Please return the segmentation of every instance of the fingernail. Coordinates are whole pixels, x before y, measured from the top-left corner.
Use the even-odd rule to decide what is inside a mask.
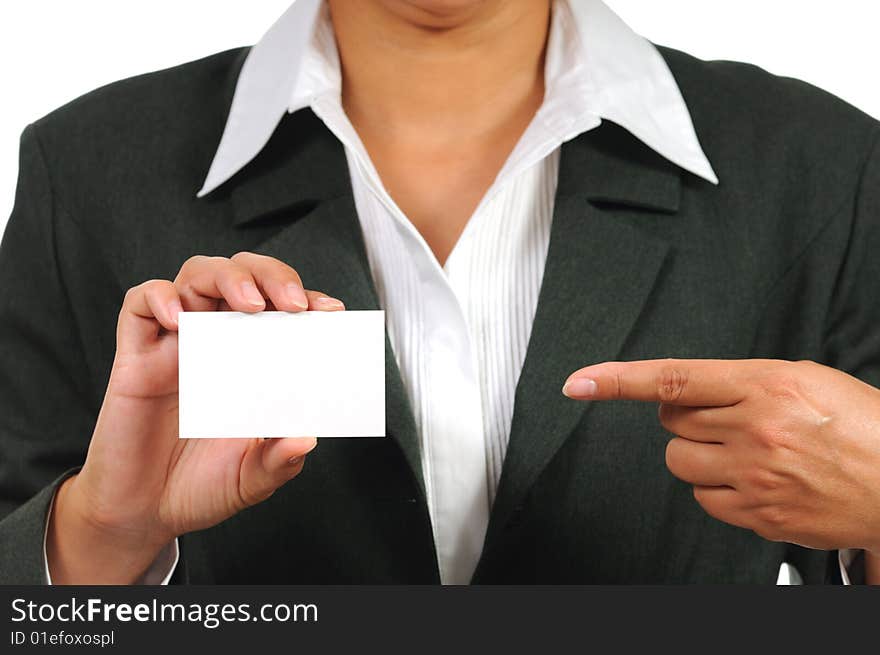
[[[179,326],[179,319],[178,317],[179,313],[183,311],[180,301],[173,301],[168,304],[167,310],[171,321],[175,326]]]
[[[254,283],[249,281],[242,282],[241,289],[245,299],[248,303],[256,307],[264,305],[264,299]]]
[[[594,396],[597,391],[597,385],[594,380],[586,378],[575,378],[566,382],[562,390],[563,394],[570,397],[576,396],[580,398]]]
[[[293,466],[297,465],[304,460],[304,455],[299,455],[301,456],[296,456],[291,458],[287,461],[289,466]]]
[[[344,309],[344,304],[339,300],[331,297],[321,296],[316,299],[316,303],[320,304],[322,307],[331,308],[337,308]]]
[[[308,308],[308,300],[303,289],[297,284],[292,283],[287,286],[287,293],[288,297],[292,303],[299,308],[304,310]]]

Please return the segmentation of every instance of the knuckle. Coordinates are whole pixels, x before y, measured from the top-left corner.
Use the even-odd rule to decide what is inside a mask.
[[[247,507],[255,505],[264,501],[273,495],[275,490],[273,487],[257,486],[251,486],[246,484],[242,484],[239,491],[242,504]]]
[[[661,370],[657,382],[658,396],[661,402],[677,402],[683,395],[688,385],[688,375],[687,370],[682,367],[673,360],[668,360]]]
[[[239,278],[250,276],[248,268],[239,262],[235,262],[228,258],[220,257],[210,258],[211,275],[218,281],[234,281]]]
[[[613,372],[614,388],[614,392],[611,397],[617,398],[621,398],[623,395],[623,384],[622,371],[617,367]]]
[[[772,494],[779,491],[782,488],[784,480],[779,474],[765,467],[756,467],[747,474],[747,481],[750,487],[760,495]]]
[[[230,261],[224,257],[210,256],[200,254],[189,257],[183,264],[180,269],[176,278],[176,282],[185,281],[189,279],[198,271],[205,268],[215,267],[219,264],[227,263]]]
[[[279,273],[285,277],[293,278],[297,281],[299,281],[299,276],[296,270],[288,264],[278,259],[267,257],[268,262],[273,265],[274,269]]]
[[[181,271],[188,270],[206,263],[210,258],[205,255],[197,254],[199,255],[194,255],[185,260],[181,268]]]
[[[812,360],[798,360],[790,364],[795,371],[796,371],[801,375],[807,375],[825,368],[820,364]]]
[[[137,298],[141,296],[150,296],[162,291],[166,284],[171,284],[164,280],[155,279],[145,281],[126,290],[123,300],[123,305],[127,305],[133,302]]]
[[[775,402],[786,402],[802,397],[802,385],[800,379],[804,369],[796,365],[789,364],[785,366],[775,368],[759,377],[758,384],[764,395]]]
[[[695,500],[707,514],[714,518],[719,518],[719,512],[717,507],[711,502],[709,493],[704,487],[694,486],[692,492]]]
[[[791,436],[786,428],[774,422],[766,421],[755,426],[753,433],[753,437],[758,444],[766,450],[772,451],[787,450],[791,445]]]
[[[702,487],[694,486],[693,491],[694,499],[708,516],[716,520],[733,525],[742,526],[742,518],[736,514],[734,510],[714,495],[714,488],[710,487]]]
[[[210,266],[219,268],[223,270],[234,268],[232,260],[226,257],[220,256],[212,256],[206,258],[206,263]]]
[[[168,290],[173,285],[170,281],[159,279],[155,279],[144,282],[140,286],[140,288],[147,293],[160,293]]]
[[[230,260],[237,263],[242,263],[255,258],[259,256],[249,251],[240,251],[231,256]]]
[[[668,403],[660,403],[658,411],[659,423],[669,432],[678,436],[693,434],[698,434],[712,426],[711,420],[702,409],[698,410]]]
[[[789,515],[786,509],[778,505],[773,504],[760,507],[755,510],[755,515],[758,522],[758,526],[757,532],[766,538],[774,541],[782,539],[786,533],[789,523]]]
[[[248,251],[241,251],[232,256],[230,260],[236,264],[248,270],[259,268],[259,273],[265,276],[276,278],[291,278],[298,282],[298,275],[294,269],[287,264],[276,258]]]

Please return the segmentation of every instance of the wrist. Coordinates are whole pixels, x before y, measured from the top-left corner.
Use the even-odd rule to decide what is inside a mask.
[[[48,527],[46,551],[50,573],[54,584],[132,584],[140,578],[166,545],[173,540],[173,535],[162,535],[148,530],[119,525],[93,512],[94,508],[77,484],[80,476],[74,476],[64,481],[58,489]]]

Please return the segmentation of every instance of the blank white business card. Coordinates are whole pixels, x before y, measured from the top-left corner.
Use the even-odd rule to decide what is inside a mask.
[[[234,312],[183,312],[179,316],[179,413],[181,438],[205,438],[356,437],[385,435],[385,358],[384,311],[355,311],[321,312],[311,311],[302,313],[268,312],[249,314]]]

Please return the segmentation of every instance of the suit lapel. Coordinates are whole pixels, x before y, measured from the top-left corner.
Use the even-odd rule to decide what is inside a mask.
[[[255,239],[246,235],[248,231],[261,235],[249,249],[289,263],[294,266],[308,288],[318,289],[339,298],[352,310],[380,309],[354,204],[343,147],[310,110],[304,110],[284,118],[264,150],[247,166],[228,182],[207,196],[204,201],[230,213],[234,228],[243,232],[241,243],[254,243]],[[424,488],[416,426],[398,367],[386,332],[385,342],[386,432],[400,447],[423,494]]]
[[[672,220],[656,213],[673,213],[679,205],[680,172],[614,124],[606,124],[562,146],[560,173],[546,266],[526,358],[516,389],[512,426],[504,466],[487,533],[483,560],[500,540],[503,529],[541,473],[581,419],[589,406],[563,397],[560,389],[568,374],[588,364],[616,359],[644,306],[668,252],[668,243],[650,233],[648,221]],[[647,210],[622,213],[620,208]]]

